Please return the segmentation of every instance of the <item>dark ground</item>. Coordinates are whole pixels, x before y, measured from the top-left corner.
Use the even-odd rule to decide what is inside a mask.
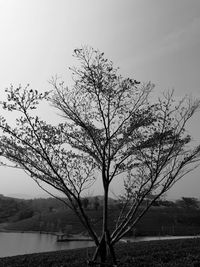
[[[200,239],[195,238],[193,239],[171,240],[134,243],[121,243],[116,246],[116,253],[120,267],[130,267],[134,266],[139,267],[154,267],[152,266],[159,267],[200,267]],[[0,258],[0,267],[39,267],[82,267],[87,266],[86,260],[91,254],[93,250],[92,248],[88,249],[80,249],[64,251],[32,254],[12,257]]]

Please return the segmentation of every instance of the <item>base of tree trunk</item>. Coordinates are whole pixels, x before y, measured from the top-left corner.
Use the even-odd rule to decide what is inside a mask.
[[[92,266],[109,267],[117,267],[117,262],[114,250],[113,244],[111,244],[110,240],[110,236],[108,232],[105,232],[102,236],[99,245],[97,247],[92,260],[90,261],[89,262],[88,266]],[[108,260],[112,262],[113,263],[108,262]],[[99,259],[99,262],[96,260]]]

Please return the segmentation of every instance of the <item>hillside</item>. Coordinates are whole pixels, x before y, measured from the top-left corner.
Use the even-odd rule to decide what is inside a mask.
[[[0,195],[0,223],[14,221],[20,218],[20,214],[23,212],[27,212],[30,208],[28,204],[25,201],[12,198],[3,196],[4,195]]]
[[[34,217],[38,214],[54,210],[64,209],[64,204],[61,202],[57,200],[52,198],[46,199],[34,199],[28,200],[15,198],[7,197],[1,194],[0,197],[0,223],[11,223],[24,220],[30,218]]]
[[[46,199],[38,199],[26,200],[11,198],[0,196],[0,223],[7,223],[6,228],[7,230],[30,231],[37,231],[60,232],[77,234],[78,233],[86,233],[86,231],[73,212],[67,208],[62,202],[52,198]],[[200,234],[200,212],[199,208],[190,208],[173,204],[167,203],[168,206],[157,205],[159,206],[153,206],[138,224],[134,230],[129,233],[129,235],[144,236],[167,235],[193,235]],[[85,209],[97,233],[100,234],[102,222],[102,199],[100,196],[96,196],[85,201]],[[119,210],[119,203],[115,200],[110,199],[109,214],[109,225],[110,229],[113,229]]]

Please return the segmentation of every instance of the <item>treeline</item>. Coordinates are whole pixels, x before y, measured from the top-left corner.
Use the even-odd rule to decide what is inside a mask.
[[[22,220],[33,217],[34,215],[42,213],[42,212],[51,211],[54,209],[62,209],[64,208],[64,204],[58,200],[53,198],[45,199],[35,199],[27,200],[8,197],[1,195],[0,196],[0,223],[7,222],[13,222]]]
[[[75,234],[80,233],[85,233],[85,230],[75,215],[71,210],[67,209],[65,204],[58,200],[53,198],[43,199],[36,199],[26,200],[11,198],[0,196],[0,223],[7,222],[7,230],[34,231],[61,232],[68,234],[71,233]],[[200,212],[198,199],[194,198],[187,198],[185,197],[176,201],[160,200],[156,201],[150,210],[142,219],[135,228],[130,231],[129,235],[141,236],[154,235],[187,235],[200,234]],[[101,196],[97,196],[93,197],[88,197],[83,199],[83,206],[87,214],[94,226],[97,233],[100,233],[102,220],[102,210],[103,200]],[[123,202],[109,198],[109,227],[113,228],[117,219],[117,216]],[[143,205],[147,205],[150,198],[144,200]]]
[[[31,217],[33,214],[33,212],[29,205],[25,201],[21,200],[17,200],[13,198],[5,197],[1,195],[0,198],[0,223],[12,221],[19,220],[23,218]]]
[[[54,198],[41,199],[31,199],[29,200],[6,197],[0,194],[0,223],[8,223],[6,229],[10,230],[33,231],[63,232],[67,232],[72,231],[75,233],[84,232],[85,230],[79,221],[76,216],[63,202],[59,200]],[[83,208],[89,212],[91,217],[94,223],[99,222],[101,217],[102,200],[102,196],[97,196],[93,197],[83,198]],[[113,203],[112,198],[108,202]],[[67,200],[63,198],[62,200],[66,202]]]

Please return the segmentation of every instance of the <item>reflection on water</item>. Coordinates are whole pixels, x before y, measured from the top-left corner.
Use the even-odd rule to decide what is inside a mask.
[[[17,255],[28,254],[33,253],[44,252],[60,250],[69,249],[79,248],[93,246],[94,243],[91,241],[79,241],[61,242],[57,242],[56,240],[56,236],[50,234],[28,233],[14,233],[0,232],[0,257],[12,256]]]

